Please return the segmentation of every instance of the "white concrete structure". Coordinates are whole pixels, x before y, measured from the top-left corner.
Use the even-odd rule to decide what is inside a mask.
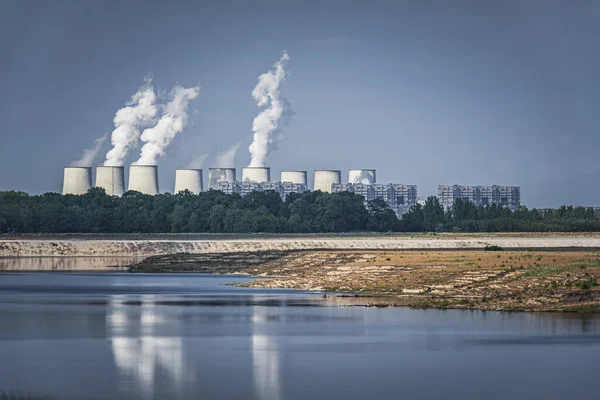
[[[302,184],[308,186],[307,175],[307,171],[284,171],[282,172],[281,173],[281,182],[287,182],[297,184]]]
[[[360,184],[371,185],[376,184],[376,169],[354,169],[349,171],[349,178],[348,183],[353,184]]]
[[[209,189],[213,189],[218,190],[220,182],[227,182],[232,183],[236,181],[236,168],[209,168],[208,180],[209,182]]]
[[[63,192],[62,190],[63,195],[70,194],[78,195],[85,194],[92,186],[92,176],[91,167],[66,167],[64,169]]]
[[[176,172],[175,187],[174,194],[187,190],[192,193],[197,194],[203,191],[203,184],[202,169],[177,169]]]
[[[314,175],[314,191],[321,190],[319,191],[330,193],[332,192],[332,184],[341,184],[341,170],[315,170]]]
[[[245,182],[255,182],[259,183],[266,182],[270,182],[270,167],[244,167],[243,170],[242,180]]]
[[[120,166],[100,166],[96,168],[96,182],[95,186],[99,188],[103,188],[106,192],[107,195],[114,196],[122,196],[125,191],[125,180],[124,167]]]
[[[137,191],[145,194],[154,195],[159,194],[158,171],[158,166],[154,165],[130,165],[129,180],[128,191]]]

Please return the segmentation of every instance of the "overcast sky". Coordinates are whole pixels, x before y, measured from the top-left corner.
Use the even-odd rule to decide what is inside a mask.
[[[146,74],[153,73],[155,88],[168,92],[177,82],[185,86],[201,85],[201,94],[191,103],[190,124],[176,139],[159,163],[161,191],[173,190],[175,169],[184,166],[195,154],[210,153],[204,167],[210,167],[216,153],[242,139],[237,167],[248,165],[253,119],[259,111],[251,95],[259,75],[268,70],[286,48],[289,53],[289,77],[281,89],[296,114],[279,147],[268,159],[275,179],[281,170],[341,169],[345,180],[349,168],[377,168],[379,182],[417,184],[420,197],[437,193],[437,184],[495,184],[520,185],[524,204],[541,208],[563,204],[600,205],[599,109],[600,69],[600,1],[554,1],[550,0],[454,1],[244,1],[32,1],[0,0],[0,190],[22,190],[34,193],[61,190],[63,167],[92,145],[95,138],[112,131],[114,114],[136,91]],[[139,148],[130,153],[130,162],[139,157]],[[110,146],[106,142],[100,162]]]

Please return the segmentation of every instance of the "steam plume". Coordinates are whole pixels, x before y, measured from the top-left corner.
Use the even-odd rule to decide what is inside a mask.
[[[91,167],[99,152],[102,146],[107,139],[107,134],[94,140],[94,147],[88,149],[84,149],[83,153],[81,158],[70,163],[69,166],[74,167]]]
[[[280,85],[287,75],[284,68],[289,58],[287,51],[284,51],[279,61],[275,63],[272,70],[260,76],[258,83],[252,92],[252,96],[257,101],[257,106],[261,107],[268,106],[254,119],[252,128],[254,133],[253,142],[249,148],[251,155],[250,167],[265,167],[267,158],[275,143],[273,135],[279,133],[280,126],[288,122],[292,114],[289,104],[284,98],[280,96]],[[279,139],[281,136],[275,138]]]
[[[158,122],[154,127],[145,129],[141,136],[141,140],[145,143],[141,150],[141,158],[133,164],[142,165],[157,165],[158,157],[164,155],[165,150],[169,145],[177,134],[181,132],[186,127],[188,120],[187,109],[190,101],[194,99],[199,95],[200,87],[184,88],[178,84],[171,92],[171,100],[164,108],[164,113]]]
[[[216,156],[216,166],[219,168],[233,168],[235,165],[235,158],[238,150],[241,144],[241,141],[238,141],[232,146],[227,150],[221,153]]]
[[[144,83],[132,97],[125,107],[118,110],[114,118],[114,129],[111,136],[111,141],[113,148],[107,153],[106,157],[105,166],[120,166],[124,165],[128,153],[131,148],[137,144],[140,134],[141,128],[149,125],[153,122],[157,112],[156,101],[156,95],[151,84],[152,79],[150,75],[144,78]]]
[[[191,161],[186,165],[185,169],[201,169],[208,155],[208,154],[204,153],[206,154],[201,154],[197,156]]]

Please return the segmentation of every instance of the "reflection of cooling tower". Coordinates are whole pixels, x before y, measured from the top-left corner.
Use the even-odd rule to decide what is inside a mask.
[[[332,184],[341,184],[341,170],[315,170],[314,177],[314,189],[315,191],[319,190],[323,192],[328,192],[329,194],[332,190]]]
[[[261,183],[264,182],[270,182],[270,167],[244,167],[243,170],[242,180],[244,181]]]
[[[137,191],[146,194],[155,195],[159,193],[158,174],[158,167],[155,165],[131,165],[130,167],[128,191]]]
[[[78,195],[86,193],[92,186],[92,176],[91,167],[66,167],[64,170],[63,195],[70,194]]]
[[[219,189],[219,182],[236,182],[236,168],[209,168],[209,189]]]
[[[355,169],[349,171],[349,179],[348,183],[353,184],[359,184],[372,185],[376,183],[376,169]]]
[[[125,193],[125,188],[124,167],[120,166],[100,166],[96,168],[96,187],[105,189],[107,195],[114,196],[121,196]]]
[[[202,192],[203,186],[202,169],[177,169],[176,172],[175,189],[174,194],[187,190],[195,194]]]
[[[285,171],[281,173],[281,182],[287,182],[296,184],[300,184],[307,185],[307,171]]]

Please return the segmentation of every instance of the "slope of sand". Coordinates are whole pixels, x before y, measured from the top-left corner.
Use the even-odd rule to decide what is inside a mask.
[[[230,239],[222,235],[215,239],[205,238],[198,240],[177,238],[171,241],[163,235],[155,241],[151,236],[146,240],[121,238],[117,239],[89,239],[84,236],[65,239],[58,235],[56,240],[46,237],[42,240],[28,238],[0,240],[0,257],[69,256],[130,256],[143,257],[179,253],[189,253],[193,254],[268,251],[323,249],[371,249],[390,250],[413,249],[475,249],[493,245],[505,248],[567,248],[571,247],[588,248],[600,248],[600,234],[465,234],[411,235],[351,236],[347,237],[333,236],[294,236],[288,235],[280,237],[234,238]]]

